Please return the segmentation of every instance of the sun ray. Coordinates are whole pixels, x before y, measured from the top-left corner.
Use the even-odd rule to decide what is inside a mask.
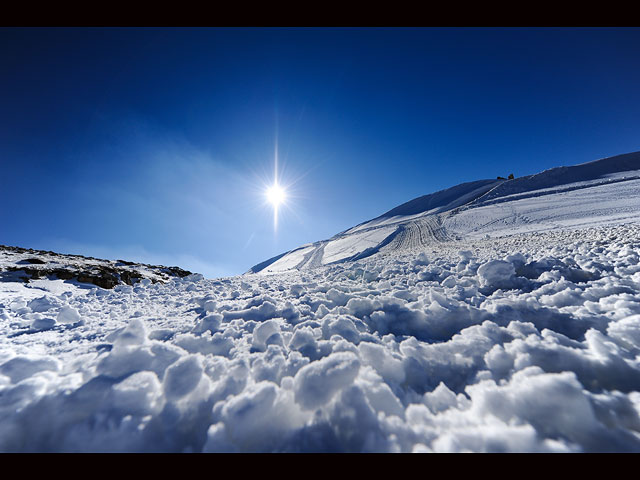
[[[272,185],[268,187],[265,193],[268,201],[273,206],[274,216],[274,231],[277,231],[278,223],[278,217],[279,207],[285,203],[287,196],[285,188],[280,185],[278,175],[278,146],[277,135],[276,138],[274,152],[274,180]]]
[[[266,193],[267,199],[272,205],[274,209],[274,228],[277,229],[278,218],[278,214],[279,206],[285,202],[286,198],[286,193],[284,189],[275,181],[274,184],[267,189]]]

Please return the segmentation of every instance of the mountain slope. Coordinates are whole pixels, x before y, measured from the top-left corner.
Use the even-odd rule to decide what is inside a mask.
[[[640,219],[640,151],[576,165],[552,168],[537,174],[508,180],[481,180],[462,184],[411,200],[377,217],[338,234],[329,239],[299,248],[273,258],[251,268],[250,273],[273,273],[295,269],[300,270],[360,259],[383,252],[422,248],[433,243],[482,236],[500,236],[529,231],[541,231],[589,225],[605,225]]]

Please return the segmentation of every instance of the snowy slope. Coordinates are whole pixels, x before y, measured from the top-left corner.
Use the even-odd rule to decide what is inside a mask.
[[[61,279],[36,278],[27,283],[5,276],[0,280],[0,451],[305,452],[640,452],[640,232],[636,154],[622,167],[587,164],[585,176],[551,181],[558,171],[509,181],[468,184],[455,191],[463,200],[444,194],[410,203],[329,240],[304,246],[270,262],[284,271],[276,274],[252,273],[230,278],[206,279],[196,274],[153,283],[149,278],[108,289]]]
[[[439,192],[417,198],[397,207],[382,215],[305,249],[304,257],[296,250],[254,267],[249,271],[269,273],[308,268],[361,258],[384,251],[420,248],[439,242],[459,238],[472,238],[481,235],[500,236],[529,231],[539,231],[598,224],[612,224],[640,219],[640,153],[630,153],[573,166],[553,168],[537,174],[510,180],[483,180],[461,184]],[[296,256],[296,261],[291,260],[290,255]]]

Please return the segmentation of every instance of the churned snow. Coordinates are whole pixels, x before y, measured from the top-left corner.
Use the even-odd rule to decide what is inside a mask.
[[[0,451],[384,451],[640,451],[640,225],[628,224],[435,244],[419,252],[382,254],[357,261],[267,276],[256,274],[213,280],[196,275],[153,284],[149,280],[108,290],[73,286],[65,291],[15,283],[0,296]]]
[[[640,452],[640,235],[638,179],[593,180],[577,176],[581,187],[549,186],[548,176],[528,181],[547,191],[511,188],[509,201],[494,196],[475,205],[418,217],[411,211],[399,230],[388,224],[354,230],[363,243],[336,236],[341,243],[308,245],[279,259],[282,272],[267,274],[267,270],[229,278],[207,279],[197,274],[154,283],[149,278],[108,290],[88,284],[51,279],[0,282],[0,451],[273,452]],[[483,184],[468,187],[490,196]],[[326,253],[342,261],[327,262]],[[455,199],[440,197],[446,206]]]

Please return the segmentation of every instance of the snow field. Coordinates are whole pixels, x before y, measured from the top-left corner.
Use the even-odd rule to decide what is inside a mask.
[[[367,452],[640,451],[640,224],[617,226],[555,231],[432,245],[304,271],[209,280],[196,275],[155,284],[145,281],[108,290],[38,286],[16,284],[12,290],[0,290],[0,451],[98,451],[261,452],[344,451]]]
[[[507,233],[518,233],[537,232],[546,230],[587,227],[599,224],[604,225],[638,222],[640,209],[640,180],[637,171],[623,173],[634,174],[627,179],[611,184],[588,183],[580,188],[571,189],[574,184],[565,185],[557,192],[552,189],[528,192],[521,198],[502,198],[502,202],[481,204],[446,217],[444,223],[448,231],[467,237],[484,235],[501,236]]]

